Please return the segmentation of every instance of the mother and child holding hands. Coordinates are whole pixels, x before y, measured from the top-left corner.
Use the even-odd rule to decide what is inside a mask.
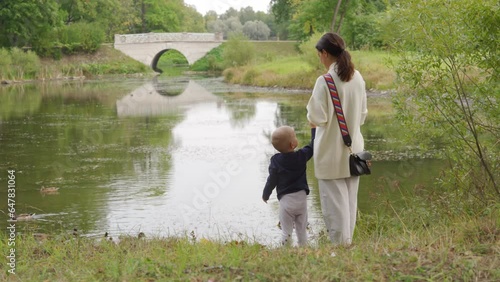
[[[359,183],[359,176],[351,176],[349,166],[350,149],[345,145],[342,130],[345,125],[351,138],[351,149],[355,152],[364,151],[364,140],[360,130],[367,115],[367,100],[364,80],[358,71],[354,69],[350,54],[346,49],[344,40],[337,33],[325,33],[316,44],[319,59],[328,71],[326,75],[317,78],[312,94],[307,105],[307,118],[311,126],[311,143],[297,150],[298,142],[293,128],[288,126],[279,127],[272,134],[272,145],[279,152],[270,158],[269,173],[262,198],[266,203],[275,187],[279,203],[279,219],[282,230],[282,243],[286,245],[291,244],[292,231],[295,226],[299,246],[307,245],[307,204],[306,197],[309,193],[306,172],[307,161],[312,157],[314,163],[315,175],[318,180],[321,208],[330,241],[335,245],[351,245],[356,222],[357,198]],[[339,119],[330,91],[331,87],[336,87],[342,115]],[[328,74],[333,78],[333,82],[327,82]]]

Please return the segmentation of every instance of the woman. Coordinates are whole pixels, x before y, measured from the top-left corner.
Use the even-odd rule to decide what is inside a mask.
[[[357,197],[359,182],[359,177],[351,177],[349,167],[349,149],[344,144],[330,95],[329,89],[323,76],[319,76],[317,80],[307,107],[307,117],[310,123],[317,127],[313,158],[315,169],[315,174],[318,179],[321,205],[324,219],[330,240],[336,245],[347,245],[351,244],[356,221]],[[367,115],[367,108],[365,83],[359,72],[355,70],[349,53],[345,48],[345,41],[336,33],[326,33],[319,40],[316,47],[321,62],[332,76],[334,80],[352,141],[352,152],[360,152],[364,150],[364,141],[360,129]]]

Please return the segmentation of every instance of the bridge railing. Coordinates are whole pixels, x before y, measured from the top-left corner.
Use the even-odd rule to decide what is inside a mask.
[[[141,34],[115,34],[115,44],[132,44],[143,43],[166,42],[176,41],[187,42],[206,42],[223,41],[222,33],[143,33]]]

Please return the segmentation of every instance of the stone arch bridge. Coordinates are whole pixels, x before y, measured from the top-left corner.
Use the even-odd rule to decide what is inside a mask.
[[[115,34],[114,48],[120,51],[138,61],[152,67],[157,72],[162,72],[157,66],[158,61],[162,54],[170,50],[176,50],[185,56],[190,65],[204,56],[212,49],[218,46],[224,41],[221,33],[213,34],[215,33],[146,33],[142,34]]]

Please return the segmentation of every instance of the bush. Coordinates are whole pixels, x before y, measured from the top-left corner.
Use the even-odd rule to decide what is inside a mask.
[[[253,44],[251,44],[245,36],[241,34],[236,34],[238,35],[234,35],[228,40],[224,49],[223,56],[224,63],[226,67],[241,66],[245,65],[254,60],[256,52]]]
[[[325,68],[324,67],[321,63],[318,57],[317,50],[315,47],[317,43],[324,33],[315,33],[306,41],[302,43],[299,45],[299,49],[303,57],[304,61],[305,61],[314,69],[318,70],[322,70]]]
[[[51,57],[55,59],[60,59],[62,55],[57,32],[47,31],[42,34],[38,34],[37,38],[33,40],[32,44],[33,48],[32,50],[40,57]]]
[[[60,29],[59,34],[59,40],[62,46],[63,52],[67,54],[82,53],[91,53],[95,52],[104,41],[105,37],[105,33],[99,25],[92,23],[79,22],[64,27]]]
[[[399,117],[412,132],[411,136],[418,136],[422,145],[433,146],[436,140],[445,140],[446,156],[450,166],[440,181],[443,186],[449,187],[462,196],[461,206],[467,197],[480,200],[481,206],[486,202],[497,202],[500,198],[500,149],[498,142],[500,138],[500,118],[498,72],[500,61],[497,38],[492,34],[498,34],[498,4],[496,0],[473,1],[463,0],[450,1],[430,0],[424,5],[409,0],[402,1],[400,6],[393,11],[393,27],[403,30],[398,37],[399,48],[403,51],[397,66],[399,89],[393,100]],[[418,52],[407,52],[408,48],[412,48]]]
[[[209,51],[204,57],[197,61],[192,65],[190,69],[194,71],[222,71],[224,68],[222,61],[223,61],[223,51],[225,47],[225,43],[224,43],[219,46]]]
[[[10,79],[11,77],[11,72],[10,74],[12,61],[10,54],[8,50],[4,48],[0,48],[0,79]]]
[[[39,70],[41,65],[39,57],[35,53],[31,51],[24,51],[18,48],[14,48],[10,51],[11,57],[11,65],[15,76],[20,79],[35,78]]]
[[[243,83],[246,84],[250,84],[254,83],[254,82],[256,78],[259,74],[255,69],[248,69],[250,70],[246,71],[243,77]]]
[[[227,69],[223,71],[224,80],[227,82],[231,82],[235,76],[234,70],[232,69]]]

